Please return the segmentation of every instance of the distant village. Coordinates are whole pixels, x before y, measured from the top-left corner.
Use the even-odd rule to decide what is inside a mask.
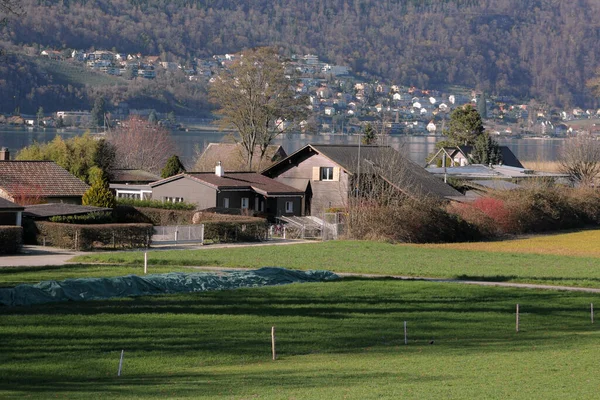
[[[453,109],[466,104],[471,104],[476,107],[484,119],[489,132],[496,135],[517,137],[526,136],[551,137],[563,137],[581,132],[600,134],[600,110],[575,108],[566,110],[551,108],[533,101],[522,103],[512,96],[489,96],[485,93],[457,88],[453,92],[402,86],[378,81],[370,77],[353,75],[350,67],[323,62],[315,55],[293,55],[287,64],[289,76],[297,80],[296,93],[309,96],[312,117],[302,123],[302,129],[308,132],[324,134],[354,134],[362,130],[368,122],[380,133],[415,135],[441,135]],[[95,71],[129,79],[155,79],[159,70],[183,73],[189,80],[210,82],[219,72],[235,61],[239,54],[216,55],[203,59],[197,58],[188,65],[163,60],[157,55],[127,54],[104,50],[88,52],[77,50],[68,51],[44,50],[39,56],[62,62],[79,63]],[[47,127],[88,127],[91,120],[91,113],[87,110],[63,110],[50,115],[24,116],[0,116],[0,123],[20,124]],[[117,119],[133,114],[148,116],[153,110],[130,110],[125,102],[115,106],[110,118]]]

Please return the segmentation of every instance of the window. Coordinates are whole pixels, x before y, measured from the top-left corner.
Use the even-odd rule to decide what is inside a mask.
[[[286,201],[285,206],[285,212],[288,213],[293,213],[293,202],[291,201]]]
[[[255,204],[254,209],[255,211],[259,211],[259,208],[260,200],[257,196],[255,199]]]
[[[320,170],[320,180],[325,181],[332,181],[333,179],[333,167],[321,167]]]
[[[229,198],[223,198],[223,207],[225,208],[229,208]]]
[[[166,202],[177,203],[182,202],[185,200],[181,197],[164,197],[163,201]]]
[[[249,207],[249,198],[242,198],[241,201],[241,208],[244,209],[248,209]]]

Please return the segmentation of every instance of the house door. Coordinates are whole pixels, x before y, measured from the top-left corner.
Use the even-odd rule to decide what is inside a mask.
[[[312,191],[310,183],[310,181],[307,185],[305,193],[305,194],[304,215],[308,216],[311,215],[311,209]]]

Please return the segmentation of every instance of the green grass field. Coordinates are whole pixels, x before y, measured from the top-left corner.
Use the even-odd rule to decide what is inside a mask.
[[[150,266],[207,266],[256,268],[266,266],[278,266],[296,269],[323,269],[341,272],[450,278],[591,287],[600,288],[600,275],[599,258],[594,256],[582,256],[538,254],[521,251],[522,241],[515,241],[514,245],[518,252],[510,252],[510,247],[505,246],[502,251],[477,250],[454,248],[450,245],[423,246],[419,245],[397,245],[385,243],[352,241],[337,241],[321,243],[278,246],[166,251],[150,251],[149,256]],[[141,266],[143,262],[143,252],[122,252],[118,253],[100,253],[76,257],[76,262],[91,262],[118,263]],[[557,236],[555,241],[560,242],[561,237]]]
[[[49,305],[33,307],[0,308],[1,353],[0,374],[0,398],[108,398],[112,399],[185,398],[286,399],[463,398],[493,399],[516,398],[597,398],[597,356],[600,346],[598,326],[590,323],[589,304],[598,300],[597,296],[562,292],[477,287],[411,281],[348,279],[323,284],[299,284],[268,288]],[[270,328],[276,325],[278,361],[271,361]],[[515,333],[515,303],[521,303],[521,332]],[[117,377],[119,355],[125,349],[123,376]],[[403,321],[408,321],[409,344],[404,346]]]
[[[600,343],[600,326],[591,323],[590,304],[600,304],[600,295],[574,292],[473,286],[461,284],[354,277],[333,282],[286,285],[274,287],[20,307],[0,307],[0,398],[215,399],[534,399],[597,399]],[[421,276],[436,276],[600,287],[599,256],[585,246],[585,257],[579,242],[594,237],[569,234],[528,242],[488,243],[474,249],[465,244],[426,246],[401,245],[367,242],[336,242],[279,246],[149,252],[149,272],[196,271],[192,266],[247,267],[282,266],[291,268]],[[142,272],[143,252],[98,253],[77,258],[78,262],[102,262],[114,264],[0,269],[0,286],[76,277],[118,276]],[[278,360],[271,361],[270,327],[276,326]],[[561,249],[559,255],[529,252],[544,247]],[[521,311],[520,332],[515,332],[515,307],[518,302]],[[116,377],[121,349],[125,351],[122,377]],[[404,345],[403,322],[408,324],[408,345]]]

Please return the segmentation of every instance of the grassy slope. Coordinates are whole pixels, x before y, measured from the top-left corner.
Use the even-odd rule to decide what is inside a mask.
[[[298,245],[174,251],[156,251],[149,254],[150,265],[246,267],[279,266],[298,269],[324,269],[340,272],[348,272],[453,278],[595,287],[600,287],[600,269],[597,264],[600,253],[600,231],[588,231],[576,233],[503,242],[444,245],[397,245],[373,242],[343,241]],[[143,265],[143,255],[139,252],[101,253],[75,258],[79,262],[125,263],[129,265]]]
[[[76,86],[107,86],[121,84],[126,84],[126,80],[120,77],[109,75],[105,73],[95,71],[81,64],[74,63],[63,61],[52,60],[40,57],[30,57],[32,61],[39,65],[42,69],[52,76],[55,83],[66,85],[69,84]]]
[[[597,354],[600,349],[597,328],[589,323],[588,306],[597,296],[573,293],[477,287],[391,280],[346,280],[323,284],[304,284],[269,288],[79,303],[68,303],[25,308],[0,308],[0,354],[0,398],[33,398],[249,398],[358,399],[381,398],[573,398],[595,398],[597,394]],[[270,361],[270,326],[277,325],[279,361]],[[514,304],[522,304],[521,333],[514,333]],[[125,349],[124,376],[116,378],[120,349]],[[410,344],[403,346],[402,323],[408,321]]]

